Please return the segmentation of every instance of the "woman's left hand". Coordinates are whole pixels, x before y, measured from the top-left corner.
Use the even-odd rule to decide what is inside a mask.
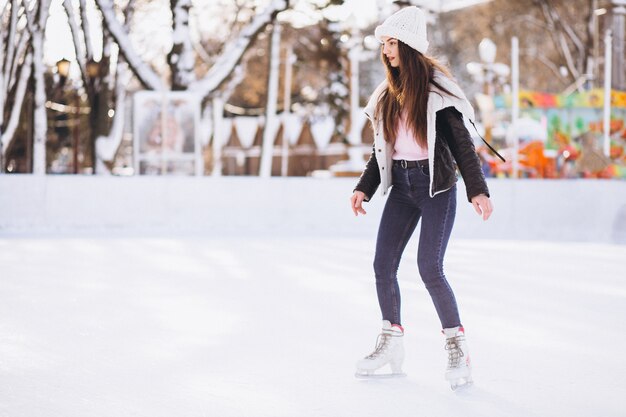
[[[470,200],[476,212],[480,215],[482,215],[484,221],[486,221],[490,216],[493,210],[493,206],[488,196],[481,194],[474,197]]]

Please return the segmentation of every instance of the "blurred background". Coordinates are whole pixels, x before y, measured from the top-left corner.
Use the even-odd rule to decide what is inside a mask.
[[[112,175],[149,175],[358,176],[372,144],[371,130],[361,110],[376,85],[384,78],[378,42],[372,37],[375,26],[400,7],[416,4],[428,13],[430,53],[448,65],[478,111],[478,132],[471,128],[487,176],[502,178],[626,178],[626,89],[624,37],[625,4],[623,0],[522,0],[514,1],[440,0],[402,1],[380,0],[216,0],[178,1],[46,0],[33,2],[4,0],[1,5],[2,40],[0,85],[1,173]],[[481,134],[508,159],[505,164],[492,156],[478,138]]]

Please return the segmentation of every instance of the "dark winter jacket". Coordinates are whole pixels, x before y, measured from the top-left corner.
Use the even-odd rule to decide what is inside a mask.
[[[453,95],[440,90],[432,83],[428,99],[426,119],[427,125],[426,133],[430,178],[429,196],[432,197],[453,187],[456,182],[456,167],[457,165],[466,184],[468,199],[480,194],[489,195],[483,172],[470,135],[463,122],[463,117],[474,121],[474,111],[463,92],[454,81],[441,72],[435,71],[435,81]],[[380,97],[387,88],[386,82],[382,82],[373,93],[364,111],[370,120],[374,131],[374,150],[355,189],[364,192],[368,201],[380,185],[381,192],[384,196],[392,185],[391,169],[392,163],[393,145],[385,140],[383,122],[380,117],[376,117],[375,112]]]
[[[464,180],[466,188],[468,201],[473,197],[482,194],[489,196],[489,191],[485,180],[480,161],[475,151],[472,139],[463,122],[462,115],[453,107],[449,107],[436,112],[436,129],[434,170],[432,174],[433,180],[433,194],[450,189],[457,182],[456,168],[457,166]],[[373,196],[381,182],[379,167],[376,156],[376,146],[374,146],[372,153],[361,176],[355,189],[364,193],[367,201]]]

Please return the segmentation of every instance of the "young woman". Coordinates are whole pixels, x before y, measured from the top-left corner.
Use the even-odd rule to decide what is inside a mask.
[[[463,122],[463,117],[474,120],[473,109],[446,69],[425,54],[428,47],[425,18],[421,10],[414,6],[401,9],[374,30],[376,38],[383,44],[381,58],[387,70],[386,80],[374,92],[365,110],[373,126],[375,137],[373,152],[351,198],[352,209],[355,215],[366,214],[361,203],[370,200],[379,186],[384,196],[391,187],[379,227],[374,264],[377,294],[383,320],[382,331],[378,338],[375,350],[357,363],[357,376],[377,376],[375,371],[389,363],[393,375],[400,375],[404,354],[400,307],[400,292],[397,280],[397,271],[404,248],[421,218],[418,254],[418,270],[432,299],[446,338],[445,348],[448,352],[448,363],[445,376],[453,388],[472,382],[469,353],[454,294],[444,274],[443,259],[454,221],[456,210],[456,169],[457,165],[465,182],[468,199],[485,221],[493,213],[487,185],[471,138]]]

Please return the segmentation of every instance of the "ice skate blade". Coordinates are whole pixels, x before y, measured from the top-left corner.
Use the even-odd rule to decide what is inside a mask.
[[[358,372],[358,370],[355,374],[355,377],[359,379],[385,379],[398,378],[407,377],[406,373],[379,373],[379,374],[364,372]]]
[[[470,378],[460,378],[462,379],[451,381],[450,382],[450,386],[453,392],[454,391],[460,391],[468,388],[473,385],[473,380]]]

